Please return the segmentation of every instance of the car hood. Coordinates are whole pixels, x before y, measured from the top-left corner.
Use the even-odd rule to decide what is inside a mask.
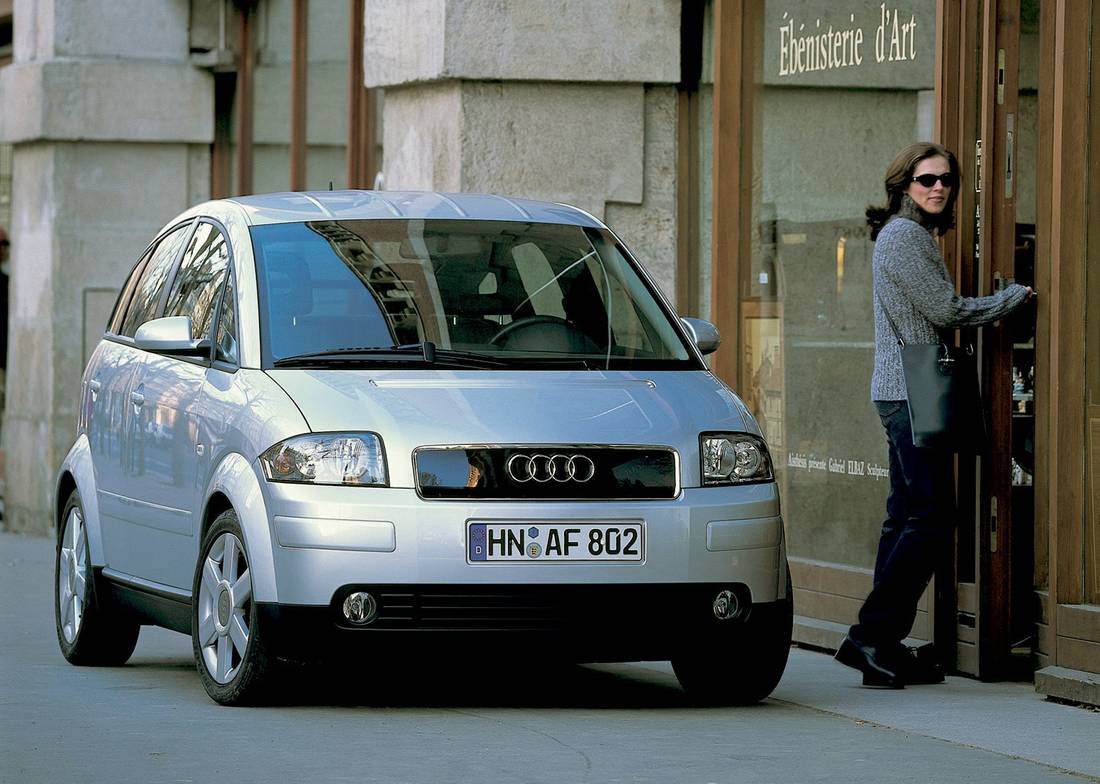
[[[684,487],[698,485],[698,436],[703,431],[743,431],[760,435],[759,427],[740,399],[712,374],[704,371],[570,371],[322,370],[286,369],[267,372],[289,394],[314,432],[371,431],[382,437],[393,486],[413,486],[411,452],[419,446],[467,444],[626,444],[671,446],[680,453]]]

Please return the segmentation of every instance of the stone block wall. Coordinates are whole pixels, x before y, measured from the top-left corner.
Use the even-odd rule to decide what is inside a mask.
[[[383,171],[387,188],[485,192],[570,203],[606,220],[635,252],[671,297],[675,287],[676,211],[676,83],[679,79],[680,3],[667,0],[609,0],[597,4],[581,0],[494,2],[490,0],[372,0],[367,6],[365,69],[367,86],[386,88]]]
[[[55,473],[75,435],[81,376],[90,346],[94,345],[125,276],[163,222],[209,194],[209,146],[213,136],[213,77],[189,64],[189,5],[172,0],[17,0],[14,9],[14,63],[0,70],[0,139],[13,144],[10,304],[7,393],[2,434],[6,458],[5,525],[9,530],[45,533],[53,526],[50,514]]]

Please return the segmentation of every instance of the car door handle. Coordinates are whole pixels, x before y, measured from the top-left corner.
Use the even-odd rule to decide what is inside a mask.
[[[88,382],[89,388],[94,392],[99,392],[101,388],[101,382],[97,379],[93,379]]]
[[[145,401],[144,395],[140,392],[135,391],[131,391],[130,396],[131,401],[135,407],[139,407],[143,405]]]

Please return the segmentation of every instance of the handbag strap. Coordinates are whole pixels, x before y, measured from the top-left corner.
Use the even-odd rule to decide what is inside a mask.
[[[875,293],[876,299],[894,334],[899,346],[904,347],[906,344],[879,293],[876,288]],[[948,340],[944,337],[943,331],[937,328],[936,331],[940,343],[944,346],[945,350],[950,344]]]
[[[876,288],[875,293],[876,299],[892,330],[893,331],[899,346],[906,346],[895,323],[884,303],[879,293]]]

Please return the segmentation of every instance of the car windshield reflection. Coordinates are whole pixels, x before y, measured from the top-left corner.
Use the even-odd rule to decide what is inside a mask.
[[[549,368],[696,369],[696,362],[663,306],[609,232],[572,225],[459,220],[366,220],[362,221],[323,221],[257,226],[251,230],[257,265],[265,367],[345,366],[378,363],[414,366],[439,363],[472,369],[545,367]]]

